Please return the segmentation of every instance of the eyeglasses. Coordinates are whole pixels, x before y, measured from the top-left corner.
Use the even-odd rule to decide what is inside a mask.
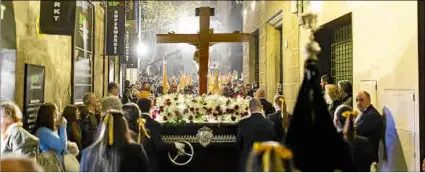
[[[363,98],[359,98],[358,100],[356,97],[356,102],[363,102],[365,100]]]

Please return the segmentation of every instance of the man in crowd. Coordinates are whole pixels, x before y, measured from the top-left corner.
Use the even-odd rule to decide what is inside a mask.
[[[188,85],[188,86],[184,88],[184,94],[195,94],[194,90],[192,85]]]
[[[326,73],[325,75],[321,76],[321,80],[320,84],[322,88],[323,91],[325,91],[325,86],[329,84],[329,77]]]
[[[380,141],[383,129],[383,122],[379,113],[374,107],[371,103],[371,99],[369,93],[365,91],[361,91],[356,95],[356,100],[357,108],[361,111],[360,115],[356,118],[355,122],[356,130],[356,134],[368,138],[372,150],[373,156],[372,160],[378,162],[378,153],[379,141]]]
[[[275,141],[283,143],[283,138],[284,140],[286,130],[284,129],[287,129],[289,124],[289,116],[286,110],[286,105],[285,98],[281,95],[276,95],[274,99],[274,107],[276,110],[277,111],[268,115],[266,117],[274,123],[274,128],[276,133],[275,137]]]
[[[247,96],[253,97],[253,91],[252,93],[251,83],[250,85],[249,83],[245,85],[245,89],[247,93],[246,92]]]
[[[176,151],[176,149],[182,149],[184,145],[185,144],[178,143],[174,143],[174,145],[170,143],[165,143],[162,139],[160,135],[161,135],[161,125],[156,121],[152,119],[150,113],[152,106],[152,101],[148,98],[141,98],[137,103],[142,113],[141,117],[146,120],[145,126],[148,130],[148,134],[150,138],[146,138],[142,140],[143,142],[143,146],[149,159],[151,166],[151,171],[158,171],[158,166],[159,158],[158,156],[161,151]]]
[[[261,102],[257,99],[251,99],[249,103],[249,107],[251,115],[249,118],[244,119],[240,120],[238,126],[238,130],[236,140],[236,146],[240,153],[240,160],[239,165],[240,171],[245,171],[246,159],[247,159],[252,148],[253,143],[256,142],[269,141],[274,139],[275,135],[274,124],[270,120],[266,119],[262,113],[262,107]]]
[[[110,110],[115,110],[122,111],[122,106],[123,106],[120,99],[118,97],[110,96],[109,96],[102,99],[102,112],[104,113]]]
[[[275,110],[272,104],[266,100],[266,93],[264,89],[263,88],[259,88],[256,92],[256,95],[257,97],[260,101],[262,105],[264,112],[265,115],[267,115],[275,112]]]
[[[19,154],[25,155],[31,157],[36,157],[36,152],[38,148],[38,138],[34,136],[27,131],[22,127],[22,114],[18,106],[12,102],[2,102],[0,108],[1,135],[1,155],[8,153]]]
[[[81,117],[80,121],[80,125],[82,137],[81,144],[83,149],[91,145],[96,137],[97,132],[97,128],[100,120],[100,116],[99,113],[96,113],[98,99],[94,93],[86,93],[83,97],[83,101],[84,105],[80,106],[79,109]]]
[[[227,83],[225,88],[223,88],[223,95],[226,97],[233,97],[234,93],[234,91],[232,87],[232,83],[228,82],[230,83]]]
[[[178,85],[176,81],[174,80],[172,80],[171,83],[170,88],[168,92],[170,94],[179,92],[176,90],[178,89]]]
[[[118,97],[119,93],[119,85],[117,83],[113,82],[112,82],[108,84],[108,92],[107,96],[113,96]]]
[[[149,98],[153,96],[151,89],[151,84],[149,82],[145,81],[144,83],[143,81],[142,89],[140,93],[139,99],[140,98]]]

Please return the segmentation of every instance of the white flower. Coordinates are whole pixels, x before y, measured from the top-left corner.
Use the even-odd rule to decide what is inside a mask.
[[[160,110],[160,107],[163,107],[162,112],[160,112],[159,117],[155,120],[162,121],[164,116],[170,115],[168,118],[167,122],[174,123],[181,121],[188,122],[200,123],[206,121],[212,123],[216,122],[229,123],[237,123],[242,117],[241,113],[246,112],[248,105],[249,100],[239,97],[235,99],[226,97],[219,95],[197,96],[192,95],[172,94],[168,94],[157,98],[155,110]],[[234,109],[237,104],[240,109]],[[176,113],[181,115],[177,117]]]

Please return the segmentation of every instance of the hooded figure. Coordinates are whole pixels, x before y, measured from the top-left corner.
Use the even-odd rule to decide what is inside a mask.
[[[306,73],[300,89],[285,141],[287,147],[293,150],[295,166],[302,171],[319,171],[332,172],[337,170],[344,171],[351,171],[356,170],[353,168],[349,145],[344,140],[342,136],[338,134],[333,124],[322,93],[322,89],[319,84],[318,69],[314,61],[306,62]]]

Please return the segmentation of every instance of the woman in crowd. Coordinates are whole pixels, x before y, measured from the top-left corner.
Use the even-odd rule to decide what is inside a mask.
[[[352,107],[345,105],[339,105],[335,111],[335,112],[333,120],[334,125],[336,128],[338,134],[342,136],[343,136],[343,132],[345,123],[346,121],[346,117],[343,116],[343,113],[349,111],[353,111],[352,108]]]
[[[82,145],[81,144],[81,131],[79,123],[80,117],[80,113],[76,105],[69,105],[67,106],[66,106],[63,113],[63,117],[67,120],[67,136],[69,141],[74,142],[77,144],[79,150],[81,150]]]
[[[336,108],[341,104],[340,98],[340,94],[336,85],[330,84],[329,84],[325,86],[325,99],[328,105],[329,105],[328,109],[330,113],[332,119],[333,119]]]
[[[132,140],[130,135],[127,122],[120,111],[110,110],[102,117],[100,126],[99,127],[99,137],[94,143],[82,152],[82,158],[80,166],[80,171],[85,172],[136,172],[149,171],[148,166],[148,160],[143,148]]]
[[[22,114],[18,106],[12,102],[2,102],[0,106],[1,138],[1,154],[11,153],[16,154],[22,154],[30,157],[34,157],[36,153],[38,146],[38,139],[27,131],[22,127]]]
[[[353,106],[352,90],[352,86],[350,81],[348,80],[342,80],[338,82],[338,89],[341,95],[341,100],[342,104],[349,106]]]
[[[36,125],[36,134],[39,138],[39,144],[41,152],[46,152],[50,150],[54,151],[58,157],[60,163],[64,163],[63,160],[64,160],[63,155],[69,153],[66,149],[67,145],[67,122],[65,118],[59,116],[58,108],[54,104],[50,103],[46,103],[41,105],[38,111]],[[59,124],[58,129],[56,129],[56,124]]]
[[[126,119],[128,123],[129,129],[131,130],[130,133],[133,140],[136,141],[141,144],[143,142],[144,138],[149,136],[144,126],[144,122],[142,118],[141,117],[141,112],[137,104],[133,103],[128,103],[123,106],[123,114]]]

